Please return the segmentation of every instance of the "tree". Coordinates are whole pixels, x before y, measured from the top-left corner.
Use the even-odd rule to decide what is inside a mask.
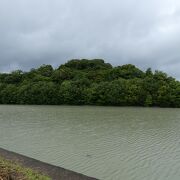
[[[24,85],[21,86],[18,90],[18,92],[19,100],[18,100],[20,104],[58,104],[58,92],[57,87],[54,83],[50,82],[34,82],[36,83],[31,83]]]
[[[40,75],[48,77],[52,77],[51,76],[53,72],[53,67],[50,65],[41,65],[43,66],[39,66],[41,67],[37,69],[37,71]]]
[[[96,70],[109,69],[113,67],[108,63],[105,63],[104,60],[100,59],[96,59],[90,60],[84,59],[80,60],[78,59],[74,59],[72,60],[71,60],[66,63],[65,63],[64,67],[65,66],[72,69],[83,70]]]
[[[146,107],[152,106],[152,102],[153,104],[152,100],[152,96],[149,94],[148,93],[145,101],[144,104]]]
[[[85,97],[84,90],[83,86],[79,86],[76,82],[70,81],[65,81],[61,84],[59,92],[59,96],[61,100],[63,103],[64,104],[68,104],[77,105],[84,104]]]
[[[95,59],[91,60],[83,59],[82,60],[74,59],[62,65],[55,69],[50,65],[43,65],[36,69],[32,69],[28,72],[24,72],[20,70],[14,71],[10,73],[0,73],[0,104],[62,104],[81,105],[85,104],[100,105],[133,106],[149,106],[172,107],[180,107],[180,82],[169,76],[165,73],[157,70],[153,73],[149,67],[145,72],[142,71],[132,64],[128,64],[116,67],[112,67],[109,63],[105,63],[103,59]]]
[[[153,76],[152,69],[150,68],[148,68],[145,73],[146,73],[146,76]]]

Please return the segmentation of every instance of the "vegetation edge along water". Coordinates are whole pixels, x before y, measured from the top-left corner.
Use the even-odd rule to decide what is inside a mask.
[[[61,105],[102,105],[125,106],[147,106],[170,107],[180,107],[180,82],[174,78],[169,76],[165,73],[157,70],[153,72],[150,67],[145,71],[143,71],[131,64],[114,67],[110,64],[101,59],[95,59],[91,60],[83,59],[73,59],[55,69],[50,65],[43,65],[36,69],[32,69],[27,72],[21,70],[17,70],[10,73],[0,73],[0,104],[16,104]]]
[[[71,180],[69,179],[78,180],[97,180],[96,178],[90,177],[87,176],[61,167],[52,165],[23,155],[4,149],[0,148],[0,180],[37,180],[51,180],[49,179],[58,180]]]
[[[0,180],[15,180],[19,179],[24,180],[49,180],[52,178],[39,174],[39,173],[32,170],[28,168],[23,167],[20,165],[15,163],[8,160],[3,159],[5,158],[0,157]]]

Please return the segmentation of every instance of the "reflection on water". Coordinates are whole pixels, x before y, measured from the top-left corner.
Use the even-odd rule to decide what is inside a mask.
[[[26,155],[37,159],[91,176],[107,180],[146,180],[179,180],[180,174],[180,109],[141,108],[104,107],[79,106],[9,106],[0,106],[0,147]]]

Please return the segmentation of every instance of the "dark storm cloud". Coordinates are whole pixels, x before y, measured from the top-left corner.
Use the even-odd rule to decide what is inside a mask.
[[[83,0],[28,0],[0,0],[0,71],[9,71],[20,68],[25,69],[29,69],[44,64],[52,64],[56,66],[72,58],[103,58],[114,65],[129,63],[134,64],[144,69],[150,67],[162,70],[180,79],[180,53],[179,49],[180,45],[180,3],[176,0],[121,0],[93,0],[89,1]]]

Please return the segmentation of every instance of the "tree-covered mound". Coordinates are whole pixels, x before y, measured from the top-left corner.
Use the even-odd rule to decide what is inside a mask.
[[[14,71],[10,73],[0,73],[0,104],[47,104],[58,105],[62,104],[77,105],[104,105],[127,106],[148,106],[171,107],[180,107],[180,82],[169,76],[166,73],[159,71],[154,72],[149,68],[144,72],[131,64],[114,67],[111,64],[107,63],[100,59],[88,60],[84,59],[80,60],[76,59],[77,60],[71,60],[55,69],[50,65],[43,65],[36,69],[32,69],[28,72],[24,72],[20,70]]]

